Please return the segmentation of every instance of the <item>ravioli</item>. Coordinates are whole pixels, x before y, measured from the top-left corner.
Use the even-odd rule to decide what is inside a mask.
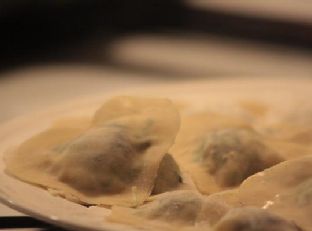
[[[191,109],[184,113],[185,107],[179,106],[183,116],[180,130],[180,114],[169,100],[161,99],[119,96],[108,101],[94,113],[93,118],[68,120],[56,124],[47,130],[27,140],[5,158],[8,173],[24,181],[46,188],[52,193],[82,204],[90,205],[111,206],[112,212],[109,221],[131,225],[138,228],[154,230],[182,231],[234,231],[238,230],[259,231],[295,231],[312,230],[312,156],[303,156],[311,153],[311,126],[303,127],[310,119],[308,115],[303,118],[297,115],[285,117],[282,123],[265,124],[265,119],[274,114],[268,105],[251,101],[242,101],[240,110],[224,115],[205,112],[198,113]],[[192,178],[193,182],[189,182],[188,175]],[[276,119],[280,119],[277,112]]]
[[[233,207],[254,206],[273,213],[287,220],[295,222],[298,226],[304,230],[312,230],[312,224],[311,219],[312,211],[312,183],[312,155],[307,156],[296,159],[283,162],[250,177],[242,183],[240,187],[234,190],[219,193],[208,196],[214,199],[221,200]]]
[[[100,109],[96,111],[90,123],[82,128],[76,124],[53,127],[28,140],[22,144],[12,153],[6,155],[6,172],[24,181],[39,185],[53,192],[66,198],[87,204],[106,205],[136,206],[142,204],[151,194],[157,178],[160,163],[167,162],[168,157],[166,154],[173,143],[179,127],[179,114],[171,102],[166,99],[160,99],[120,96],[107,101]],[[170,183],[163,180],[162,185],[156,188],[159,192],[178,184],[172,178]],[[174,174],[178,174],[175,170]]]
[[[284,162],[278,165],[266,170],[261,174],[252,177],[242,184],[238,196],[239,201],[245,204],[258,206],[280,215],[288,219],[294,220],[298,225],[304,229],[308,230],[312,229],[311,215],[312,215],[311,187],[312,173],[312,156],[310,155],[300,158]]]
[[[168,193],[159,197],[151,203],[141,206],[135,213],[144,217],[151,220],[162,220],[166,222],[172,223],[173,222],[177,224],[186,225],[194,225],[196,221],[197,215],[200,213],[203,202],[201,197],[195,193],[191,191],[179,191],[172,193]]]
[[[172,230],[184,228],[188,228],[191,229],[197,227],[205,228],[205,230],[210,230],[211,227],[220,220],[223,215],[228,211],[229,207],[220,201],[212,200],[205,200],[207,199],[195,191],[185,190],[180,190],[178,191],[168,192],[154,197],[152,201],[135,209],[117,207],[113,207],[111,215],[108,219],[110,221],[127,224],[140,228],[148,227],[153,230]]]
[[[155,200],[138,208],[134,209],[117,207],[113,207],[111,216],[109,217],[109,221],[127,224],[139,228],[147,228],[150,230],[194,230],[231,231],[240,231],[244,230],[253,231],[302,231],[304,230],[292,221],[260,208],[252,207],[247,207],[233,208],[221,200],[217,200],[210,197],[205,197],[191,191],[177,191],[155,196]]]
[[[284,160],[281,156],[266,143],[263,137],[258,134],[248,125],[238,119],[211,114],[203,113],[185,117],[182,121],[182,126],[176,142],[171,150],[178,163],[186,169],[192,176],[200,192],[209,194],[240,185],[246,178],[256,173],[272,166]]]
[[[214,227],[222,218],[225,214],[232,209],[232,206],[224,201],[217,198],[208,197],[204,197],[204,203],[203,203],[201,211],[197,217],[196,226],[199,227]]]
[[[109,217],[109,221],[127,224],[139,228],[147,228],[150,230],[194,230],[233,231],[241,230],[256,231],[303,231],[296,223],[262,209],[254,207],[249,207],[233,208],[221,200],[212,199],[212,197],[204,197],[192,191],[176,191],[160,195],[153,201],[135,209],[117,207],[113,207],[111,216]]]
[[[306,100],[301,102],[297,101],[293,102],[288,102],[284,105],[285,104],[278,104],[269,106],[267,105],[264,115],[260,119],[256,120],[254,125],[262,132],[265,136],[273,138],[280,141],[285,141],[300,144],[307,146],[311,146],[312,136],[312,128],[311,124],[312,120],[312,103]]]
[[[161,194],[158,196],[154,197],[152,201],[135,209],[113,206],[111,215],[108,218],[109,221],[131,225],[138,228],[143,228],[148,227],[152,230],[173,230],[177,227],[181,228],[184,227],[191,227],[195,224],[197,216],[201,209],[202,202],[201,196],[192,191],[182,191],[175,191],[167,193]]]
[[[213,230],[216,231],[244,231],[242,230],[251,231],[304,231],[294,223],[286,220],[278,216],[258,208],[246,208],[242,208],[230,210],[218,223]]]
[[[312,120],[312,104],[306,100],[299,102],[300,101],[280,102],[265,102],[258,100],[249,101],[244,100],[239,103],[239,106],[249,115],[248,119],[253,128],[259,133],[266,138],[269,145],[279,152],[282,157],[287,160],[301,157],[312,153],[312,147],[311,143],[312,139],[312,128],[311,124]],[[246,118],[241,116],[245,121]]]

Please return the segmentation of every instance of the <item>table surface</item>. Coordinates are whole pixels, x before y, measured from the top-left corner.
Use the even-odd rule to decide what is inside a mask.
[[[0,73],[0,122],[4,123],[12,118],[53,105],[80,97],[125,88],[150,85],[156,83],[179,82],[191,79],[210,79],[214,81],[218,79],[242,76],[253,78],[261,78],[261,76],[273,76],[312,77],[312,55],[305,51],[287,49],[282,47],[269,45],[250,43],[237,40],[222,39],[213,36],[204,38],[196,37],[184,38],[169,36],[148,37],[142,36],[120,39],[112,47],[115,60],[128,67],[132,66],[137,68],[120,69],[104,66],[60,65],[30,66],[26,68],[17,69],[4,73]],[[0,217],[15,216],[25,216],[0,204]],[[21,230],[39,230],[33,228]]]

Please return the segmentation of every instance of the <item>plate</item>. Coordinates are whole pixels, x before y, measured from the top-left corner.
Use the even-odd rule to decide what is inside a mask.
[[[308,79],[289,79],[277,78],[247,79],[234,78],[229,79],[193,82],[173,83],[169,83],[165,85],[158,85],[142,87],[138,89],[129,89],[121,91],[111,92],[109,94],[97,95],[75,100],[40,112],[36,112],[13,120],[0,126],[0,202],[10,207],[23,213],[44,221],[66,228],[76,230],[119,231],[136,229],[123,225],[107,222],[106,218],[110,213],[109,209],[93,206],[87,207],[53,196],[43,189],[20,181],[8,175],[4,172],[5,166],[3,160],[3,154],[26,139],[50,126],[52,122],[62,117],[79,116],[85,116],[90,115],[107,99],[114,95],[141,95],[165,97],[169,97],[176,101],[181,101],[191,104],[196,108],[201,108],[205,105],[210,105],[221,109],[225,111],[232,102],[247,99],[255,100],[259,99],[277,106],[286,105],[291,102],[311,98],[311,92],[312,80]]]

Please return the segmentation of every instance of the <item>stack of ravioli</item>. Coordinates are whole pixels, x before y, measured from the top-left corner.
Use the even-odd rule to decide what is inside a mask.
[[[241,114],[216,113],[211,110],[186,112],[185,108],[167,99],[119,96],[108,101],[95,112],[92,118],[83,120],[74,119],[69,123],[57,123],[50,128],[24,142],[15,150],[5,156],[6,168],[7,173],[23,181],[45,188],[55,196],[60,196],[77,203],[88,206],[93,205],[111,208],[111,215],[106,219],[110,221],[130,225],[140,229],[153,230],[254,231],[291,231],[312,230],[312,145],[311,128],[298,122],[298,116],[285,119],[275,123],[265,123],[266,108],[256,104],[240,105]]]

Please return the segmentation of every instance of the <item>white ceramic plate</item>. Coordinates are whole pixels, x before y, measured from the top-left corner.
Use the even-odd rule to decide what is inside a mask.
[[[4,170],[3,153],[29,137],[50,126],[51,122],[59,118],[75,115],[91,115],[101,103],[113,95],[150,95],[184,100],[196,103],[198,107],[208,104],[215,107],[226,108],[229,102],[244,99],[261,99],[268,102],[275,102],[276,104],[283,104],[293,100],[295,98],[304,99],[311,93],[312,81],[308,79],[293,80],[279,79],[266,79],[253,80],[247,79],[231,79],[200,82],[191,82],[149,87],[137,89],[132,89],[111,93],[107,95],[95,96],[77,100],[44,111],[31,114],[14,120],[0,126],[0,201],[8,206],[21,212],[37,218],[69,229],[104,230],[108,231],[135,230],[123,225],[115,224],[107,222],[105,218],[111,211],[107,209],[98,207],[85,207],[66,200],[61,198],[52,196],[45,190],[20,181],[5,174]]]

